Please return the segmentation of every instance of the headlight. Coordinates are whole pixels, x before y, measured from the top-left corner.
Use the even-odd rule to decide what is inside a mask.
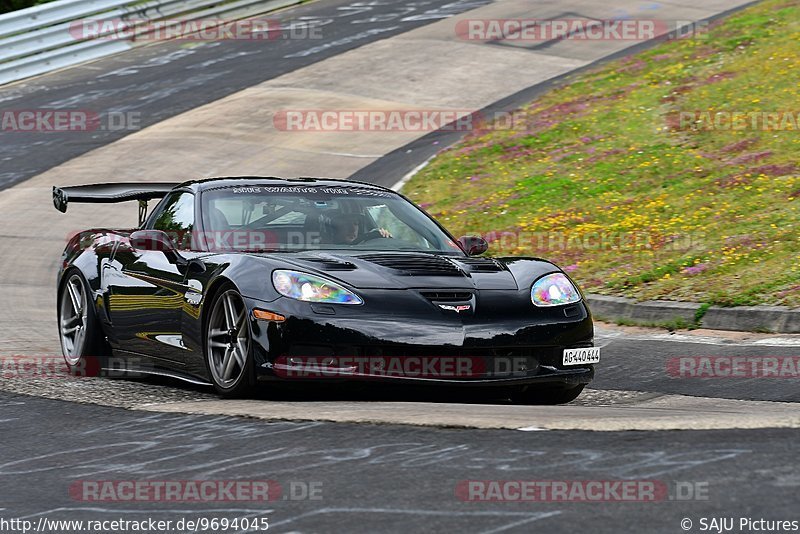
[[[534,283],[531,289],[531,299],[534,305],[542,307],[555,306],[569,304],[577,302],[581,299],[580,294],[577,289],[563,273],[553,273],[542,277]]]
[[[286,270],[275,270],[272,275],[272,281],[275,288],[281,295],[294,299],[309,302],[319,302],[345,304],[363,304],[363,300],[352,292],[329,280],[305,273]]]

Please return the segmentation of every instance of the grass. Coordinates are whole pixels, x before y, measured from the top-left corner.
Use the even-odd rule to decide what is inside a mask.
[[[518,111],[512,129],[487,128],[473,131],[458,144],[441,152],[402,189],[456,234],[479,233],[491,240],[491,253],[545,257],[559,264],[589,292],[649,299],[692,301],[727,306],[767,303],[800,306],[800,163],[800,131],[789,122],[771,130],[759,128],[715,129],[702,122],[694,127],[680,122],[682,112],[800,112],[800,5],[797,1],[769,0],[712,25],[705,37],[675,40],[576,76]]]

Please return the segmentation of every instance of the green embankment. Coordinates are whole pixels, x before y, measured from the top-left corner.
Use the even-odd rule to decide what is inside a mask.
[[[543,256],[561,265],[589,292],[647,299],[669,299],[731,305],[767,303],[800,306],[800,125],[796,124],[800,107],[800,3],[783,0],[762,3],[712,25],[705,37],[668,41],[646,51],[576,76],[564,86],[549,92],[516,113],[512,129],[490,128],[474,132],[457,145],[442,152],[402,190],[457,234],[478,233],[495,237],[490,253]]]

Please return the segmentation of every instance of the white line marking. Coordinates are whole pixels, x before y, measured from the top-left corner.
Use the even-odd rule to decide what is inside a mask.
[[[398,26],[392,26],[392,27],[372,29],[349,36],[305,50],[286,55],[283,57],[286,59],[300,57],[304,57],[322,52],[331,48],[347,45],[370,37],[382,33],[394,31],[400,27]]]
[[[800,346],[800,340],[793,339],[789,338],[783,338],[777,337],[775,338],[768,338],[760,340],[754,341],[752,345],[767,346]]]
[[[395,192],[399,192],[406,183],[415,175],[428,165],[430,162],[436,155],[435,154],[429,158],[405,175],[394,185],[390,188]]]

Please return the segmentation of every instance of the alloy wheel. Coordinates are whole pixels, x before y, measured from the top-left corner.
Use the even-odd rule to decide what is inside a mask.
[[[207,347],[209,366],[213,379],[218,386],[225,389],[234,387],[245,372],[250,348],[250,333],[247,314],[243,300],[235,290],[231,289],[221,294],[216,300],[208,324]]]

